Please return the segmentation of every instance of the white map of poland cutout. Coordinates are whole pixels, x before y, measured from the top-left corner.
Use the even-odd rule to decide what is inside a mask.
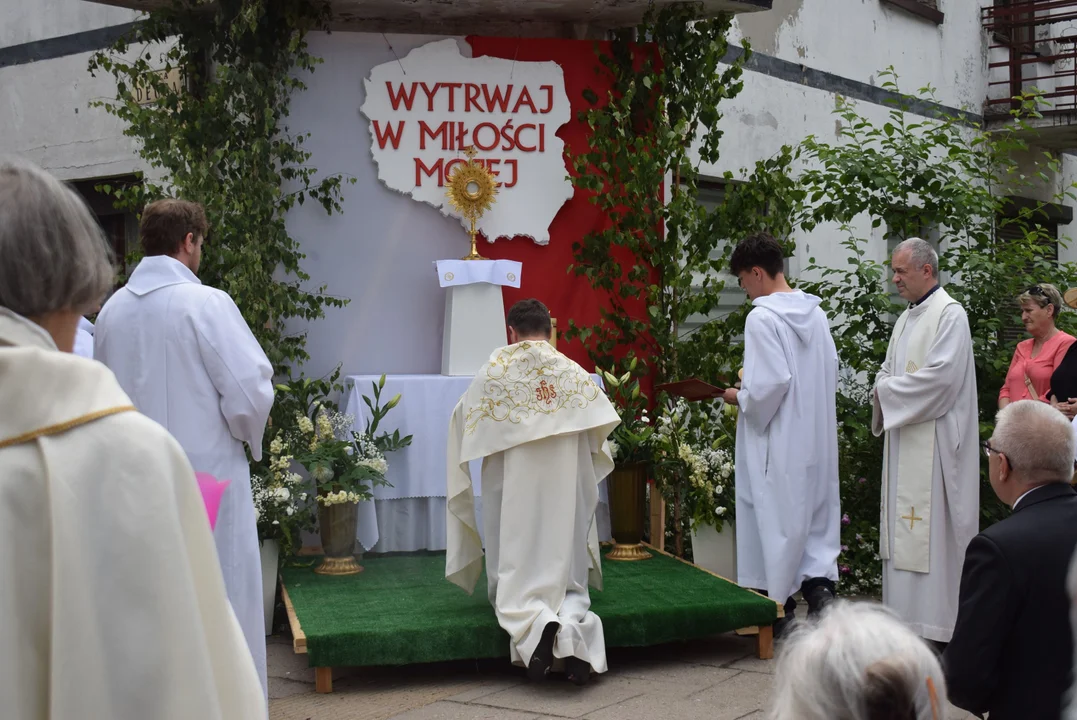
[[[456,41],[449,38],[417,48],[401,59],[376,66],[365,81],[365,99],[360,111],[369,121],[373,156],[380,180],[390,188],[438,208],[445,215],[459,217],[449,205],[444,186],[453,168],[467,160],[462,150],[473,144],[477,152],[476,161],[481,161],[496,175],[500,185],[494,206],[477,225],[488,241],[522,235],[541,245],[549,244],[549,227],[561,207],[574,194],[563,159],[564,143],[555,133],[572,117],[562,69],[556,62],[522,62],[488,57],[472,58],[462,56]]]

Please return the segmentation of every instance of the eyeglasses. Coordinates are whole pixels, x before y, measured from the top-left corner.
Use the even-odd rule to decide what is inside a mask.
[[[985,456],[990,457],[991,453],[1002,454],[1000,451],[990,446],[990,440],[986,440],[981,443],[981,447],[983,448]]]
[[[1038,285],[1034,285],[1029,287],[1026,291],[1027,294],[1034,296],[1045,297],[1046,295],[1045,291]]]

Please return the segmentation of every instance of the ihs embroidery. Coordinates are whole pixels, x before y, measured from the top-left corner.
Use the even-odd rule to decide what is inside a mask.
[[[544,380],[542,380],[539,386],[535,391],[536,399],[537,401],[546,405],[552,405],[554,400],[558,397],[556,390]]]

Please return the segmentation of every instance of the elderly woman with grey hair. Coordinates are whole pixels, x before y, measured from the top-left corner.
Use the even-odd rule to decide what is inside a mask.
[[[830,605],[818,623],[795,626],[781,650],[775,675],[775,688],[768,716],[772,720],[944,720],[947,706],[944,675],[936,654],[891,611],[880,604],[839,601]]]
[[[82,717],[118,720],[265,719],[267,711],[258,676],[227,597],[206,512],[191,468],[179,444],[161,427],[137,412],[106,366],[70,353],[81,314],[97,306],[114,281],[108,246],[84,202],[72,189],[26,161],[0,159],[0,409],[0,618],[0,646],[20,649],[20,659],[0,675],[6,720]]]
[[[1027,399],[1049,401],[1052,383],[1052,376],[1075,341],[1074,337],[1058,329],[1055,324],[1063,305],[1062,295],[1054,285],[1043,283],[1029,286],[1017,299],[1023,325],[1032,337],[1019,343],[1016,348],[1003,386],[1000,391],[998,405],[1000,410],[1012,402]]]

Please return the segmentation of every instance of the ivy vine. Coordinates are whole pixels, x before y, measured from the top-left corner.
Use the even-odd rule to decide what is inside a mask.
[[[289,233],[284,217],[296,203],[317,202],[330,214],[340,211],[341,186],[346,180],[340,176],[318,177],[303,144],[310,134],[294,134],[286,124],[290,101],[306,87],[301,79],[322,61],[309,53],[305,36],[328,21],[327,4],[313,0],[222,0],[208,4],[176,1],[172,6],[149,13],[148,18],[110,48],[94,55],[89,64],[90,73],[109,73],[116,79],[117,97],[94,103],[125,122],[125,134],[137,140],[139,154],[151,170],[139,185],[100,188],[116,197],[117,206],[137,212],[149,201],[171,194],[204,204],[211,225],[199,274],[204,282],[230,293],[278,373],[306,361],[305,334],[286,331],[289,319],[313,320],[322,317],[326,307],[342,307],[348,300],[327,295],[324,287],[304,288],[309,277],[303,270],[299,240]],[[179,92],[172,81],[177,71],[182,81]]]
[[[608,296],[597,323],[584,327],[571,322],[565,336],[583,341],[596,365],[662,382],[694,376],[712,379],[736,367],[736,322],[708,322],[697,328],[686,328],[688,320],[717,312],[725,284],[720,274],[728,258],[730,236],[722,212],[708,212],[698,201],[700,162],[713,164],[719,159],[721,104],[742,91],[742,65],[751,50],[723,68],[732,14],[701,19],[696,4],[673,4],[650,10],[639,27],[616,32],[608,50],[598,49],[599,71],[611,88],[604,98],[589,90],[584,94],[591,107],[580,117],[590,130],[589,147],[575,154],[573,183],[587,192],[611,222],[573,246],[575,261],[569,270]],[[674,502],[677,551],[682,554],[680,492],[658,480]],[[640,394],[622,412],[639,413],[650,400]],[[632,363],[639,356],[648,362]]]

